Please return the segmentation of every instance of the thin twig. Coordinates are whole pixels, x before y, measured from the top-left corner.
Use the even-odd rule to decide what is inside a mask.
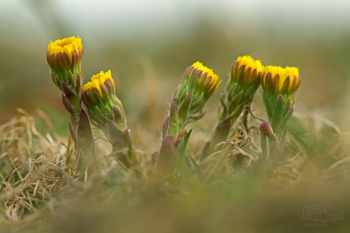
[[[265,120],[256,116],[252,111],[251,106],[250,107],[249,105],[248,110],[252,117],[262,122],[267,122]]]

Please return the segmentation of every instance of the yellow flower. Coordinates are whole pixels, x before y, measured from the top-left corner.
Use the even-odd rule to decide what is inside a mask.
[[[215,74],[212,69],[209,69],[209,68],[205,66],[201,63],[197,61],[191,67],[194,69],[192,70],[196,69],[200,71],[202,71],[202,75],[207,74],[207,79],[210,78],[211,78],[210,83],[208,86],[210,87],[208,91],[209,92],[210,92],[214,89],[215,90],[220,84],[222,80],[219,81],[219,79],[218,75]],[[204,85],[207,83],[205,82],[202,84]]]
[[[82,89],[83,89],[82,97],[90,118],[93,124],[106,132],[107,132],[107,125],[108,121],[114,121],[121,129],[126,130],[126,119],[124,110],[123,106],[121,102],[117,97],[115,93],[115,85],[111,75],[111,71],[109,69],[106,73],[102,71],[91,78],[91,81],[84,85]]]
[[[90,89],[95,88],[97,89],[101,97],[103,97],[103,94],[101,88],[107,85],[109,85],[109,88],[113,87],[112,88],[113,93],[115,89],[115,85],[111,75],[111,71],[109,69],[107,73],[106,71],[105,74],[102,70],[99,74],[94,75],[91,79],[91,82],[89,82],[83,86],[83,92],[84,92]]]
[[[299,87],[301,83],[301,81],[299,73],[299,69],[294,67],[288,67],[284,68],[277,66],[269,66],[267,67],[266,67],[265,71],[262,77],[262,83],[261,83],[264,89],[273,90],[275,90],[280,93],[285,94],[293,94]]]
[[[231,69],[230,78],[225,86],[224,91],[220,98],[220,103],[218,119],[218,125],[227,121],[228,122],[234,123],[240,115],[244,109],[249,107],[253,100],[256,92],[260,85],[260,81],[265,67],[261,64],[260,60],[254,60],[251,56],[245,55],[247,56],[238,57],[233,63]]]
[[[238,86],[238,87],[237,91],[242,89],[247,91],[250,87],[251,88],[255,90],[259,87],[261,77],[265,69],[265,67],[261,64],[260,60],[255,60],[250,56],[244,56],[242,57],[238,57],[236,61],[233,64],[231,70],[231,76],[229,82],[227,86],[227,90],[229,90],[236,82]]]
[[[68,55],[71,60],[72,60],[72,52],[74,51],[78,52],[80,50],[82,53],[83,51],[83,46],[82,48],[81,38],[77,38],[73,36],[74,37],[65,38],[61,40],[57,40],[54,42],[51,41],[48,47],[47,54],[53,54],[64,53]]]
[[[62,86],[65,82],[72,90],[76,87],[80,85],[82,77],[82,67],[81,62],[83,54],[83,49],[81,39],[74,37],[67,38],[60,40],[56,40],[55,42],[51,42],[48,47],[47,54],[46,52],[47,61],[51,69],[51,73],[52,79],[56,86],[62,91],[64,90]]]
[[[80,66],[83,53],[84,52],[80,37],[77,38],[73,36],[74,37],[65,38],[61,40],[57,40],[54,42],[51,41],[48,47],[47,53],[46,54],[48,62],[52,70],[62,71],[70,69],[76,66]]]
[[[264,67],[261,63],[260,60],[255,60],[250,56],[246,56],[248,55],[242,57],[238,57],[236,61],[238,64],[238,70],[243,66],[245,66],[245,70],[248,70],[246,69],[251,68],[252,71],[256,69],[258,73],[259,71],[263,72],[264,71]]]

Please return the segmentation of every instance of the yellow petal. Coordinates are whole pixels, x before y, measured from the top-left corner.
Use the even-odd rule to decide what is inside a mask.
[[[61,40],[57,40],[54,42],[51,41],[51,42],[48,47],[47,53],[51,54],[64,53],[66,53],[72,60],[72,51],[77,51],[78,53],[78,50],[82,51],[82,45],[81,40],[79,37],[77,38],[73,36],[74,37],[65,38]]]
[[[286,77],[290,77],[290,83],[294,83],[293,82],[295,78],[297,79],[296,82],[297,84],[299,81],[299,69],[295,67],[289,67],[283,68],[279,66],[267,66],[265,70],[265,73],[271,73],[273,82],[276,75],[277,74],[279,74],[280,78],[280,81],[278,85],[278,90],[276,91],[281,91],[284,81],[288,78]],[[291,86],[289,86],[289,91],[291,88]]]
[[[102,70],[101,72],[97,74],[92,77],[90,82],[86,83],[83,87],[83,91],[85,91],[92,88],[96,88],[99,92],[102,97],[102,92],[100,86],[100,85],[104,85],[105,80],[109,79],[112,83],[113,84],[113,88],[115,88],[115,85],[111,75],[111,71],[109,69],[107,73],[106,71],[105,74]]]
[[[210,84],[214,86],[216,85],[219,80],[219,79],[218,75],[215,74],[212,69],[209,69],[209,68],[205,66],[201,63],[197,61],[197,62],[192,65],[192,67],[196,68],[197,69],[202,71],[203,73],[207,73],[207,77],[213,77],[211,78],[211,82]]]
[[[237,63],[238,61],[239,63],[238,71],[243,65],[245,65],[247,70],[250,66],[252,71],[255,69],[256,69],[258,73],[259,71],[263,72],[265,68],[264,67],[261,63],[260,60],[255,60],[250,56],[246,56],[248,55],[242,57],[238,57],[237,59]]]

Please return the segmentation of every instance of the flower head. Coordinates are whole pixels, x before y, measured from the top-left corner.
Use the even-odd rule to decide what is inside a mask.
[[[83,92],[85,92],[88,90],[93,89],[93,88],[97,90],[100,96],[100,97],[104,97],[104,95],[109,94],[114,94],[115,90],[115,85],[111,75],[111,71],[109,69],[107,73],[106,71],[105,74],[102,70],[99,74],[97,74],[92,77],[90,82],[89,82],[83,86]],[[108,93],[105,92],[107,91]]]
[[[296,90],[300,87],[301,81],[299,73],[299,69],[294,67],[288,67],[284,68],[276,66],[267,66],[262,77],[261,83],[263,88],[263,99],[267,114],[268,120],[273,130],[278,137],[280,137],[282,133],[284,126],[287,121],[292,115],[296,98]]]
[[[186,69],[183,80],[179,86],[176,93],[180,103],[188,93],[192,93],[194,99],[203,98],[206,100],[209,99],[214,92],[220,84],[222,80],[219,80],[219,76],[214,73],[212,69],[210,69],[199,62],[195,62],[194,64]]]
[[[210,82],[203,82],[203,88],[206,84],[209,88],[209,92],[210,91],[217,88],[220,84],[222,80],[219,81],[219,79],[218,75],[215,74],[212,69],[210,69],[198,61],[192,65],[193,70],[196,70],[202,72],[203,77],[206,74],[208,80],[210,80]]]
[[[196,62],[185,70],[184,77],[172,96],[173,97],[170,108],[169,116],[163,125],[163,138],[168,135],[172,135],[176,138],[185,128],[189,124],[194,122],[200,119],[204,116],[205,112],[204,106],[208,99],[210,98],[221,82],[216,74],[210,69],[199,62]]]
[[[125,154],[118,152],[118,156],[123,156],[118,159],[128,167],[130,166],[132,158],[134,157],[136,152],[131,140],[127,123],[125,112],[121,101],[117,97],[115,93],[115,86],[110,69],[106,72],[102,71],[92,77],[90,82],[86,83],[83,87],[83,94],[82,94],[84,103],[83,105],[86,109],[93,125],[103,131],[109,141],[113,143],[113,150],[119,151],[124,148],[129,150]]]
[[[65,83],[74,90],[78,86],[80,86],[82,73],[81,61],[83,53],[83,47],[80,38],[73,37],[65,38],[61,40],[57,40],[49,44],[48,49],[46,53],[47,61],[51,69],[52,78],[56,86],[60,88],[63,92],[62,84]]]
[[[262,78],[262,85],[264,89],[272,91],[276,91],[279,93],[284,94],[288,94],[290,95],[296,92],[299,87],[301,83],[301,81],[299,73],[299,69],[294,67],[288,67],[284,68],[277,66],[267,66]]]
[[[49,64],[52,69],[63,69],[79,64],[81,60],[83,53],[83,48],[80,37],[77,38],[73,36],[74,37],[65,38],[61,40],[57,40],[54,42],[51,41],[48,47],[47,54],[47,60]]]
[[[244,56],[242,57],[238,57],[237,60],[233,63],[231,71],[231,77],[229,81],[231,85],[235,83],[236,83],[241,86],[242,86],[241,89],[247,89],[251,87],[253,85],[256,90],[260,84],[260,79],[262,74],[263,74],[265,67],[261,64],[260,60],[255,60],[250,56]]]
[[[229,118],[233,123],[239,116],[244,108],[248,107],[252,103],[255,94],[257,90],[260,85],[260,80],[265,68],[264,67],[259,60],[255,60],[250,56],[243,56],[238,58],[234,62],[231,68],[231,72],[230,77],[225,87],[225,90],[220,99],[219,118],[219,123],[221,123],[224,119]]]
[[[122,129],[126,128],[126,120],[124,110],[121,101],[117,97],[115,93],[115,85],[111,75],[111,71],[109,69],[107,73],[102,71],[92,77],[90,82],[89,82],[83,86],[83,100],[87,108],[90,117],[93,123],[98,127],[105,129],[106,125],[109,120],[113,121]]]

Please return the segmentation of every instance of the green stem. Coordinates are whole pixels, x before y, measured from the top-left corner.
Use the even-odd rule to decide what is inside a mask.
[[[270,153],[270,149],[269,140],[268,136],[262,136],[266,138],[265,143],[266,143],[265,146],[266,150],[265,159],[265,163],[264,161],[265,166],[268,166]]]

